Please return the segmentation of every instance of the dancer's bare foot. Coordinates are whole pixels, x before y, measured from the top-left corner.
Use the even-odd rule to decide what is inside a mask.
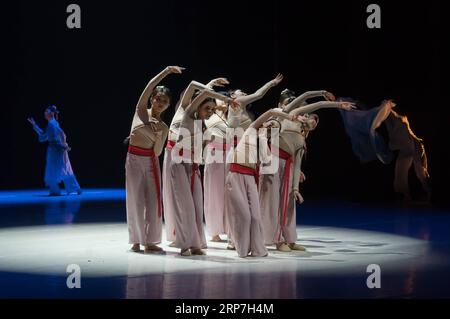
[[[277,246],[276,247],[278,251],[285,252],[291,252],[291,248],[289,247],[287,243],[279,243],[275,245]]]
[[[289,247],[291,250],[302,251],[306,251],[306,248],[303,246],[295,243],[291,243],[290,242]]]
[[[144,253],[161,253],[165,251],[161,248],[155,245],[146,245],[145,248]]]
[[[211,240],[213,242],[220,242],[222,241],[219,235],[214,235]]]
[[[135,252],[139,252],[141,251],[140,246],[140,244],[133,244],[132,248],[131,246],[131,251]]]
[[[190,249],[182,249],[180,253],[181,256],[186,256],[184,257],[191,256],[191,252]]]
[[[206,251],[205,253],[202,249],[196,248],[197,249],[192,249],[190,250],[192,255],[206,255]]]
[[[169,247],[176,247],[176,241],[173,241],[173,242],[169,244]]]
[[[229,241],[226,249],[229,250],[236,250],[235,245],[232,241]]]

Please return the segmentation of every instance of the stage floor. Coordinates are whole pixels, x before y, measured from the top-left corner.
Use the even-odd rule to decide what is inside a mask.
[[[298,208],[298,241],[307,248],[306,252],[280,253],[270,246],[268,258],[239,258],[234,251],[226,251],[226,243],[208,243],[207,256],[182,258],[177,249],[168,247],[168,242],[163,238],[164,255],[133,253],[129,251],[123,190],[88,189],[80,196],[47,197],[45,190],[0,192],[0,298],[209,298],[450,298],[449,277],[450,255],[449,212],[430,209],[372,208],[346,203],[306,203]],[[81,289],[68,289],[66,282],[68,265],[78,265],[81,271]],[[369,289],[366,282],[369,275],[366,268],[372,264],[379,265],[381,273],[381,288]]]

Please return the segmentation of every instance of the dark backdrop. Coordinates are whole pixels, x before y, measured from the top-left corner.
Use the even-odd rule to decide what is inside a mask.
[[[355,97],[370,105],[377,106],[383,98],[394,98],[398,103],[398,112],[407,115],[414,131],[426,140],[436,201],[445,198],[446,182],[449,177],[448,127],[450,123],[445,108],[441,71],[444,56],[441,49],[444,39],[442,5],[439,1],[428,1],[420,5],[410,1],[376,1],[382,8],[382,30],[369,30],[366,25],[366,7],[371,1],[139,1],[16,1],[3,7],[3,19],[6,23],[6,67],[8,79],[2,111],[1,189],[42,187],[45,161],[45,145],[38,143],[36,136],[26,121],[27,116],[32,116],[44,127],[43,110],[47,104],[56,104],[62,112],[60,122],[68,137],[72,150],[70,154],[73,167],[83,187],[123,187],[125,150],[122,141],[129,131],[136,102],[147,81],[167,65],[180,65],[188,68],[182,76],[171,75],[164,81],[176,98],[191,79],[206,82],[216,76],[226,76],[232,83],[231,87],[251,92],[282,71],[286,79],[251,109],[256,115],[275,105],[280,91],[287,87],[301,93],[308,90],[325,89],[338,95]],[[309,137],[309,151],[305,164],[307,179],[304,189],[305,198],[360,200],[387,198],[392,194],[393,165],[385,166],[380,163],[361,165],[353,154],[338,112],[334,110],[321,110],[319,128]],[[82,30],[69,30],[66,26],[66,6],[73,2],[81,6]],[[169,123],[173,113],[170,109],[164,117]]]

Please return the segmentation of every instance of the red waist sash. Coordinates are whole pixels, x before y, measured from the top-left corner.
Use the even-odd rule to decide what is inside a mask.
[[[258,169],[254,169],[249,167],[234,163],[233,163],[231,164],[230,165],[230,171],[233,172],[246,175],[250,175],[255,177],[255,182],[258,188],[259,182],[259,174]]]

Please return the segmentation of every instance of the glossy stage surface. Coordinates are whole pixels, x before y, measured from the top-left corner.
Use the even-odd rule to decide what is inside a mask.
[[[195,257],[180,257],[176,248],[170,248],[164,237],[162,246],[167,252],[162,255],[129,252],[127,233],[124,190],[86,189],[81,196],[48,197],[45,190],[0,192],[0,298],[238,298],[423,298],[450,297],[450,236],[449,232],[450,212],[424,207],[412,209],[400,208],[377,208],[345,203],[306,203],[298,207],[298,242],[307,248],[306,252],[280,253],[270,246],[268,258],[239,258],[234,251],[226,250],[226,243],[208,243],[207,256]],[[81,289],[68,289],[66,282],[68,265],[79,265],[81,272]],[[374,264],[380,267],[381,288],[369,289],[366,282],[369,275],[367,267]]]

